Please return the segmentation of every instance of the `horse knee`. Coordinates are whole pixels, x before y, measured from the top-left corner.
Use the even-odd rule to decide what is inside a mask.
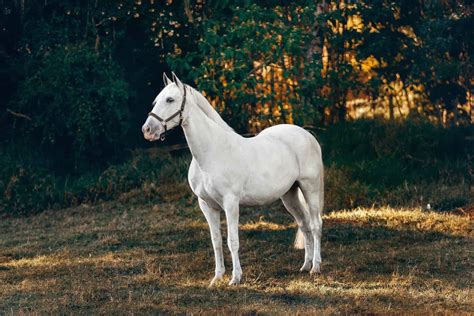
[[[239,240],[238,238],[236,239],[229,236],[227,240],[228,247],[231,252],[238,251],[239,249]]]

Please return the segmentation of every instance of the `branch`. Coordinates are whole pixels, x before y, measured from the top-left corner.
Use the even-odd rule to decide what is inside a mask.
[[[185,0],[184,3],[184,5],[185,13],[188,19],[189,23],[194,23],[192,12],[190,6],[190,2],[189,0]]]
[[[26,119],[30,121],[32,121],[31,117],[28,116],[24,114],[12,111],[12,110],[7,108],[6,111],[14,116]]]

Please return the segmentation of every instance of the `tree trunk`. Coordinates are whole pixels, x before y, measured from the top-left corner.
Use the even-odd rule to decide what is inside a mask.
[[[389,99],[389,104],[388,102],[389,108],[389,118],[390,120],[394,120],[394,112],[393,97],[392,93],[389,93],[388,97]]]
[[[341,101],[338,108],[338,121],[341,122],[345,122],[346,118],[347,109],[346,108],[344,100]]]

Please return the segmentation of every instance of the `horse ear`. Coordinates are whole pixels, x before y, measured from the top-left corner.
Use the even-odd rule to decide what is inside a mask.
[[[173,82],[167,77],[167,76],[165,72],[163,74],[163,81],[165,86],[169,85],[169,84]]]
[[[179,87],[177,88],[183,89],[184,85],[183,84],[179,79],[174,72],[172,72],[172,76],[174,83]]]

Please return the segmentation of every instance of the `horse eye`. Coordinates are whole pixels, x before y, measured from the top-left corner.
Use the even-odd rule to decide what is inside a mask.
[[[170,97],[169,96],[166,100],[167,103],[171,103],[174,102],[174,99]]]

